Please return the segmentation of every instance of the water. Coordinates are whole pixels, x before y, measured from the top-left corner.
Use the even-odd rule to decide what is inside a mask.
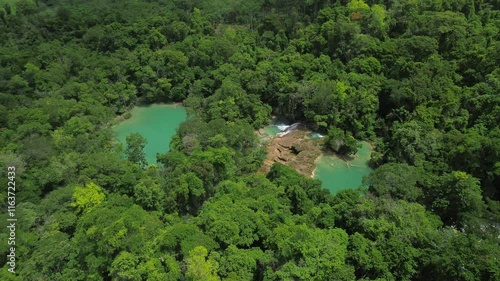
[[[148,142],[144,149],[148,164],[156,164],[156,153],[164,153],[169,150],[169,145],[171,138],[175,133],[180,123],[186,120],[187,115],[184,107],[176,105],[160,104],[154,104],[147,106],[137,106],[133,108],[131,112],[132,116],[131,118],[120,123],[113,128],[118,140],[126,147],[126,138],[129,134],[137,132],[147,139]]]
[[[289,126],[278,126],[277,125],[278,129],[285,128],[285,129],[278,133],[277,136],[281,137],[286,135],[292,132],[297,129],[300,124],[301,123],[295,123]]]
[[[282,132],[287,130],[290,126],[291,125],[287,124],[287,121],[281,118],[273,117],[270,124],[263,129],[266,134],[271,136],[275,136]]]
[[[287,125],[279,125],[281,126],[275,125],[269,125],[265,127],[264,128],[264,132],[269,135],[271,136],[275,136],[282,131],[280,128],[287,127]]]
[[[274,126],[281,132],[285,131],[286,129],[290,127],[290,125],[282,124],[278,124]]]
[[[322,138],[325,136],[319,133],[314,132],[309,134],[309,138],[314,139]]]
[[[372,149],[368,143],[364,142],[359,142],[362,146],[354,158],[348,160],[349,165],[343,160],[334,155],[323,155],[316,164],[315,178],[322,180],[324,188],[328,189],[333,194],[344,189],[352,189],[356,188],[361,184],[363,177],[369,174],[371,170],[368,166],[368,163]]]

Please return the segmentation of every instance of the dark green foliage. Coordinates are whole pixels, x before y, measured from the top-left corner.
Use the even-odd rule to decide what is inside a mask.
[[[251,172],[257,170],[265,156],[263,150],[258,145],[258,141],[251,126],[247,122],[239,120],[232,122],[228,122],[222,119],[214,119],[208,122],[201,121],[201,119],[193,118],[180,125],[177,136],[173,138],[171,146],[188,154],[192,154],[196,147],[200,147],[205,150],[210,147],[215,148],[230,147],[234,153],[233,158],[237,164],[237,168],[242,172]]]
[[[357,142],[355,138],[349,133],[347,133],[338,128],[334,127],[330,127],[328,130],[328,135],[326,141],[326,145],[331,149],[341,155],[352,155],[356,154],[359,147],[361,146]]]
[[[469,216],[476,217],[482,217],[486,207],[484,201],[483,201],[478,179],[460,171],[456,171],[445,175],[438,179],[436,186],[431,188],[429,191],[432,202],[432,207],[435,212],[440,215],[444,222],[461,227],[467,224],[467,220]]]
[[[425,177],[422,171],[412,166],[405,164],[392,163],[394,164],[386,164],[379,167],[365,179],[365,185],[367,185],[369,191],[380,197],[387,196],[396,199],[402,199],[411,202],[419,201],[421,202],[423,194],[421,189],[417,184],[418,182],[422,182]]]

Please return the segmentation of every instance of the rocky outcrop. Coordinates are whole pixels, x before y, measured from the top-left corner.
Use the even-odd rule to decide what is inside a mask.
[[[310,132],[304,126],[299,126],[297,129],[280,137],[280,136],[273,137],[267,146],[267,156],[258,172],[267,173],[275,162],[278,162],[288,166],[294,169],[305,176],[311,176],[315,168],[315,161],[321,154],[321,149],[320,149],[322,141],[318,139],[311,139],[307,137]]]

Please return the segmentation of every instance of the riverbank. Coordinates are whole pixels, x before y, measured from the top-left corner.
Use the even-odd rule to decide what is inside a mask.
[[[320,160],[323,155],[321,155],[317,157],[314,161],[315,167],[313,171],[312,171],[310,176],[311,178],[315,178],[317,169],[317,164],[319,160]]]

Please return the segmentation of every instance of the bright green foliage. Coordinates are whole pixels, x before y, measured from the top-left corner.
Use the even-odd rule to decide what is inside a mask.
[[[371,8],[371,21],[369,25],[370,27],[373,31],[374,35],[377,35],[381,37],[385,37],[389,28],[388,18],[387,13],[387,11],[384,6],[378,4],[374,4]]]
[[[159,258],[152,258],[146,262],[140,264],[138,269],[142,276],[148,280],[160,281],[165,280],[172,281],[179,280],[181,275],[181,268],[178,262],[171,256],[162,254]]]
[[[276,249],[279,253],[279,257],[289,261],[283,264],[277,273],[280,279],[322,280],[329,278],[337,280],[353,280],[354,276],[351,268],[345,264],[347,248],[347,235],[342,229],[331,229],[325,230],[311,229],[304,225],[284,225],[275,229],[274,233]]]
[[[200,214],[199,218],[203,229],[213,237],[220,243],[224,245],[228,245],[233,244],[239,246],[249,246],[258,240],[257,231],[257,224],[258,216],[253,210],[248,207],[244,207],[233,203],[229,196],[225,196],[214,202],[210,202],[206,203],[205,207]]]
[[[92,182],[87,184],[83,187],[79,186],[75,188],[73,195],[73,202],[71,206],[76,208],[78,212],[88,213],[89,212],[98,205],[102,203],[105,199],[105,195],[101,187]]]
[[[266,256],[261,250],[257,248],[247,249],[238,249],[235,245],[230,245],[224,252],[219,263],[219,272],[221,276],[225,277],[224,280],[232,280],[236,281],[238,280],[245,281],[245,280],[249,281],[253,280],[253,276],[258,266],[257,261],[266,261]]]
[[[205,234],[196,226],[192,224],[182,223],[178,223],[171,226],[166,227],[157,238],[157,244],[162,251],[166,250],[177,256],[180,259],[188,257],[190,252],[198,246],[202,246],[209,250],[217,249],[218,245],[214,241],[212,237]]]
[[[381,251],[377,247],[376,243],[367,239],[361,234],[356,232],[350,237],[349,246],[348,259],[352,261],[353,264],[356,264],[356,275],[368,277],[372,280],[378,278],[386,280],[395,280],[393,274],[388,270],[388,266]]]
[[[2,278],[2,280],[9,281],[18,281],[22,280],[22,277],[18,275],[14,274],[13,274],[10,272],[9,272],[7,267],[2,267],[4,268],[0,269],[0,278]]]
[[[218,267],[218,263],[214,261],[209,258],[207,260],[208,250],[202,246],[198,246],[190,252],[190,256],[186,258],[187,269],[186,274],[186,279],[194,281],[199,280],[216,281],[221,279],[217,274]]]
[[[352,0],[347,4],[347,8],[352,11],[357,11],[368,10],[371,8],[362,0]]]
[[[111,266],[110,271],[111,277],[116,280],[127,280],[136,281],[141,280],[140,274],[137,268],[136,268],[139,262],[138,257],[132,254],[125,251],[122,251],[114,260]]]
[[[193,34],[194,33],[199,33],[203,34],[212,32],[212,30],[210,26],[210,22],[202,15],[202,11],[198,8],[194,8],[191,14],[190,19]]]
[[[138,274],[134,260],[138,259],[139,261],[150,258],[150,247],[148,242],[158,235],[159,230],[161,223],[155,215],[147,213],[129,199],[125,197],[114,196],[109,198],[106,202],[97,207],[80,218],[78,227],[72,240],[73,250],[75,245],[79,245],[78,248],[83,250],[73,253],[75,259],[79,264],[69,266],[75,270],[82,270],[87,278],[94,278],[100,275],[99,272],[107,272],[115,274],[129,274],[134,277]],[[121,253],[125,253],[119,259],[112,253]],[[122,272],[125,268],[128,272]]]

